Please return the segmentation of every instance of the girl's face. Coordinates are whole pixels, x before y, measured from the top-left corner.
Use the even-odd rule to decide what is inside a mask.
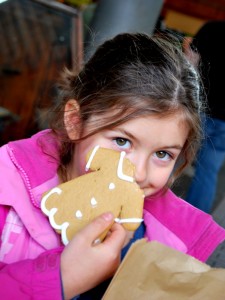
[[[71,170],[72,179],[85,173],[85,158],[88,151],[96,145],[103,147],[126,152],[126,157],[136,166],[135,174],[135,178],[141,189],[144,189],[145,196],[149,196],[153,195],[162,189],[166,184],[174,167],[176,161],[184,145],[188,135],[189,130],[182,120],[181,114],[178,114],[171,117],[160,118],[155,116],[140,117],[129,121],[115,128],[102,131],[92,136],[87,138],[76,145]]]

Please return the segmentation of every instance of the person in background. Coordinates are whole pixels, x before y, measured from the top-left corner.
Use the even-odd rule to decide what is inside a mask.
[[[130,246],[136,240],[145,237],[150,241],[155,240],[196,258],[204,262],[225,238],[225,230],[214,221],[211,215],[206,214],[175,195],[169,188],[175,179],[192,160],[201,137],[201,128],[200,113],[201,109],[199,76],[195,69],[186,58],[177,40],[162,35],[151,37],[144,34],[129,34],[123,33],[102,44],[78,74],[68,71],[64,72],[59,93],[58,106],[51,110],[52,115],[50,129],[44,130],[27,139],[11,142],[0,148],[0,232],[1,236],[0,255],[0,299],[55,299],[101,299],[110,280]],[[64,248],[59,234],[54,231],[40,207],[41,195],[61,183],[71,180],[85,174],[85,156],[96,145],[121,152],[125,151],[127,157],[135,166],[135,180],[145,194],[143,221],[132,237],[115,219],[111,212],[106,212],[76,234]],[[111,231],[104,241],[97,244],[93,242],[111,225]]]
[[[225,21],[211,21],[204,24],[193,38],[189,48],[185,46],[187,57],[199,68],[201,75],[205,91],[205,96],[207,101],[206,110],[202,117],[204,125],[204,139],[196,157],[195,168],[195,173],[193,177],[187,193],[186,200],[193,205],[206,212],[210,213],[214,203],[217,187],[218,176],[219,172],[225,161],[225,95],[224,97],[225,77]]]

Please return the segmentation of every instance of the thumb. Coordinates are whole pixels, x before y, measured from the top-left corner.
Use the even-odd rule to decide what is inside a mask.
[[[91,244],[102,235],[103,232],[108,230],[112,225],[114,222],[114,216],[111,212],[107,212],[103,214],[94,219],[94,220],[85,227],[82,230],[82,235],[85,236],[85,240],[90,244]]]

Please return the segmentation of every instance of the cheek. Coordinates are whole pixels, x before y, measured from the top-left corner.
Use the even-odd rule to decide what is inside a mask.
[[[85,161],[81,160],[83,161],[80,160],[76,162],[74,166],[74,168],[76,176],[77,177],[84,175],[86,173],[85,168],[86,164]]]
[[[86,156],[86,152],[82,151],[78,148],[75,154],[73,162],[73,173],[74,173],[76,177],[83,175],[87,172],[85,170],[86,164],[86,159],[85,161]]]
[[[79,170],[80,170],[79,174],[80,172],[79,176],[84,175],[86,172],[87,174],[85,167],[86,169],[86,163],[84,159],[79,163]]]
[[[171,173],[171,172],[170,168],[169,170],[157,170],[159,171],[155,173],[154,176],[151,181],[152,186],[153,186],[158,190],[164,187],[167,183]]]

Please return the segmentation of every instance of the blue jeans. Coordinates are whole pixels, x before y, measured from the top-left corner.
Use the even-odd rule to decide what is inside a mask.
[[[195,173],[193,178],[189,189],[187,194],[186,201],[206,212],[210,213],[212,208],[217,188],[217,184],[218,174],[225,160],[225,121],[223,121],[218,119],[210,118],[205,117],[205,134],[206,136],[196,158]]]

